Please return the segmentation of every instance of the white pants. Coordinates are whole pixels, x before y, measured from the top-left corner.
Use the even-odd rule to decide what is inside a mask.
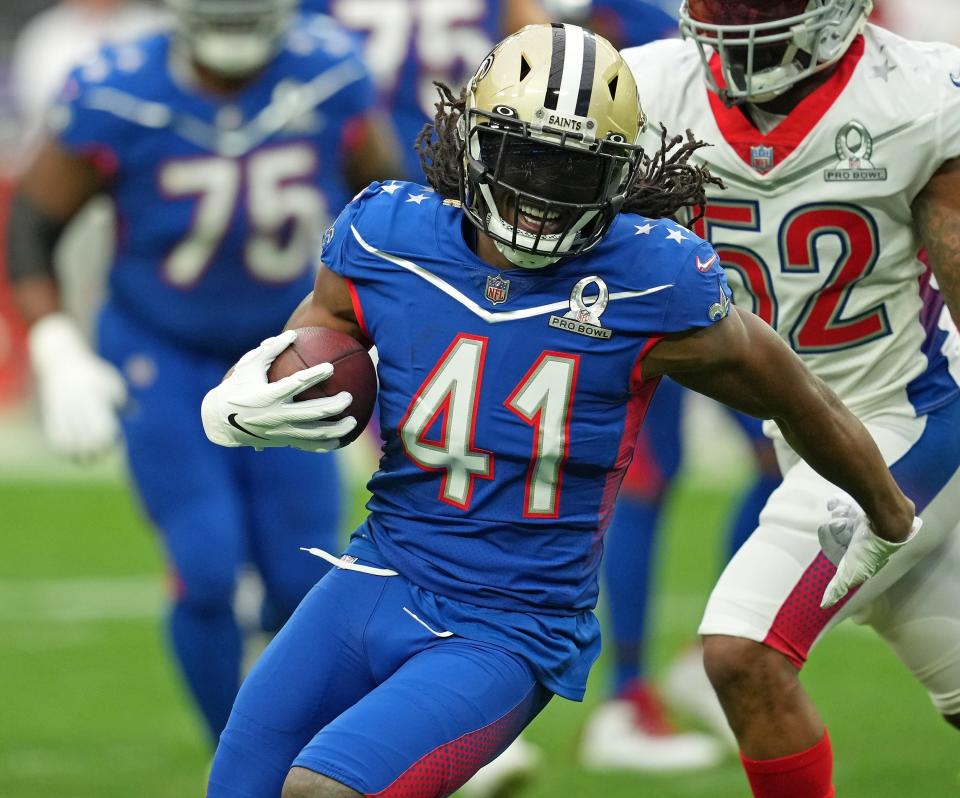
[[[699,630],[702,635],[729,635],[754,640],[782,652],[800,669],[816,641],[835,624],[848,617],[874,627],[914,675],[926,686],[937,709],[944,715],[960,714],[960,449],[960,401],[955,401],[925,417],[881,416],[864,421],[904,492],[915,502],[925,525],[916,539],[882,571],[844,601],[827,611],[819,608],[822,592],[836,570],[819,548],[817,529],[829,516],[825,503],[841,491],[817,474],[781,441],[776,447],[784,479],[761,512],[759,526],[726,567],[711,595]]]

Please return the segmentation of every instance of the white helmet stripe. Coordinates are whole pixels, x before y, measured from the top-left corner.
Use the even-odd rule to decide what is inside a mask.
[[[562,74],[558,101],[556,109],[560,113],[572,115],[576,112],[584,66],[585,33],[583,29],[574,25],[564,24],[565,35],[565,49]],[[593,69],[591,69],[591,82]]]

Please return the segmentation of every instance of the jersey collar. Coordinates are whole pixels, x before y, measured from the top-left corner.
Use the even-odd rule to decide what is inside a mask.
[[[855,38],[829,78],[801,101],[782,122],[766,135],[757,129],[745,113],[737,107],[727,107],[714,92],[707,90],[712,111],[719,129],[725,140],[748,166],[762,174],[786,160],[815,127],[847,86],[865,50],[865,38],[860,35]],[[709,66],[721,88],[724,84],[718,54],[713,54]],[[765,163],[770,163],[765,169],[759,166]],[[769,162],[764,162],[763,157],[770,158]]]

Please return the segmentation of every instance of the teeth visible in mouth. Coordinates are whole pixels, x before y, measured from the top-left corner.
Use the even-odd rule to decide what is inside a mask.
[[[520,211],[526,216],[538,220],[544,220],[551,221],[560,218],[560,211],[545,211],[531,204],[522,201],[519,203]]]

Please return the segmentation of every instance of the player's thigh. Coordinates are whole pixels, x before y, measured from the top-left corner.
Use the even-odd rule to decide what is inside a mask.
[[[251,796],[279,796],[287,773],[298,753],[319,731],[376,686],[364,652],[363,634],[387,587],[389,579],[345,570],[333,570],[311,590],[294,614],[267,647],[243,683],[216,752],[210,778],[208,798],[237,798]]]
[[[238,453],[211,444],[203,433],[198,410],[205,390],[216,381],[219,366],[163,341],[117,313],[106,310],[101,321],[101,347],[105,355],[121,369],[127,381],[131,398],[121,418],[126,442],[128,464],[142,505],[164,539],[164,545],[177,573],[177,582],[187,595],[202,601],[229,601],[238,564],[245,558],[244,521],[241,502],[242,488],[237,478]]]
[[[937,710],[946,717],[960,715],[960,526],[941,547],[932,552],[874,601],[861,619],[872,626],[890,646],[916,678],[926,687]]]
[[[456,638],[442,639],[409,660],[365,698],[338,717],[306,746],[293,764],[328,777],[366,795],[384,792],[416,798],[438,798],[452,793],[484,765],[496,757],[545,706],[551,694],[536,682],[527,663],[503,649]]]
[[[244,452],[245,514],[249,520],[250,556],[260,572],[269,595],[283,614],[289,614],[303,596],[328,569],[323,561],[302,552],[300,547],[317,547],[334,553],[340,550],[338,538],[341,518],[342,490],[336,456],[315,454],[291,449],[275,449],[258,453],[253,451]]]
[[[885,417],[866,424],[906,494],[914,500],[925,522],[924,533],[877,575],[839,604],[827,610],[820,609],[821,594],[837,569],[821,552],[816,529],[827,519],[826,502],[840,491],[791,454],[781,458],[785,465],[783,482],[772,494],[760,516],[759,526],[727,566],[710,597],[700,630],[701,634],[728,635],[760,641],[784,653],[799,668],[817,639],[834,623],[861,612],[927,554],[943,542],[957,522],[957,511],[960,501],[960,401],[924,418]]]

